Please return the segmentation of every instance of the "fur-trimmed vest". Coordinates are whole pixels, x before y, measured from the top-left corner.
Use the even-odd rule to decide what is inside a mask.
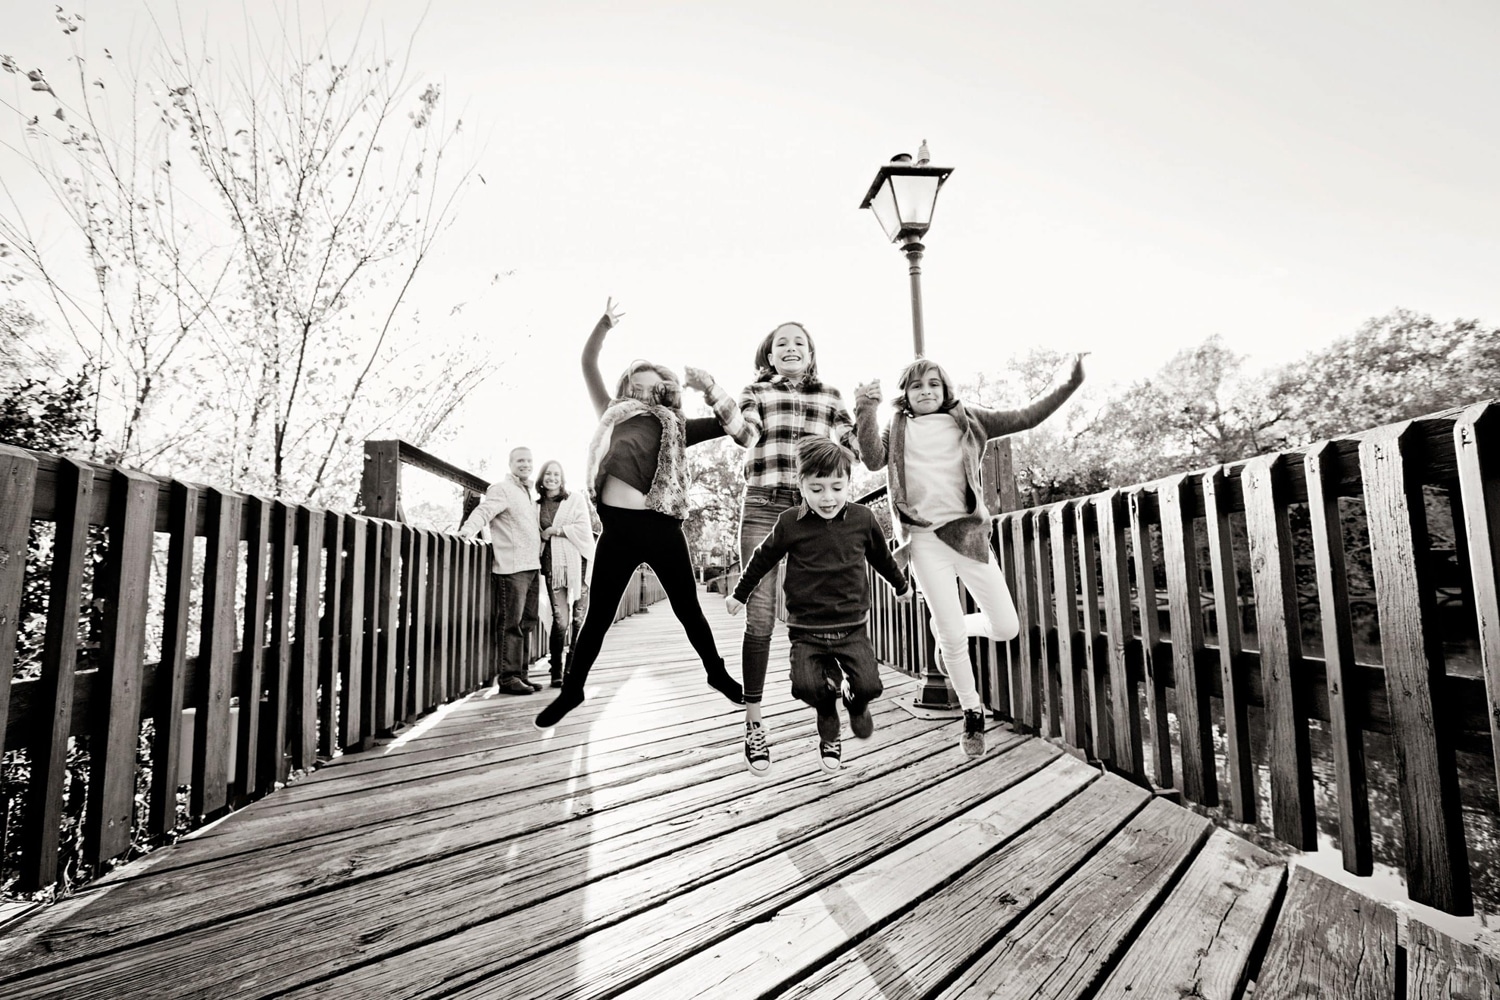
[[[662,429],[656,472],[649,491],[644,495],[647,508],[681,520],[689,514],[687,473],[685,463],[686,434],[685,419],[679,411],[660,405],[648,405],[634,399],[612,401],[604,412],[589,448],[587,472],[589,498],[597,505],[597,482],[599,470],[611,444],[614,430],[622,422],[644,414],[652,415],[661,423]]]

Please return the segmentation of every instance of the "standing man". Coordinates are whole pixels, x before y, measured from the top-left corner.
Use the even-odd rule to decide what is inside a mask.
[[[502,694],[527,695],[541,689],[527,680],[526,648],[529,635],[538,624],[538,583],[541,543],[536,505],[528,488],[534,458],[528,448],[518,447],[509,452],[509,475],[489,485],[482,500],[459,529],[462,537],[473,538],[487,526],[494,559],[491,571],[497,575],[496,597],[503,602],[503,624],[498,689]]]

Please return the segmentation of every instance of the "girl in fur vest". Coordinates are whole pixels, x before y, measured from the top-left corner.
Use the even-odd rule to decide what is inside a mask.
[[[700,605],[689,552],[680,524],[688,512],[688,482],[683,453],[687,447],[726,434],[725,428],[739,419],[735,403],[704,371],[687,368],[687,385],[702,392],[717,416],[688,419],[681,413],[681,390],[672,370],[643,361],[633,362],[618,381],[613,398],[607,392],[596,361],[607,332],[623,317],[611,299],[584,348],[582,364],[591,397],[601,419],[589,449],[586,483],[604,528],[597,542],[592,570],[590,606],[568,659],[558,697],[535,718],[538,729],[550,728],[585,700],[584,684],[635,568],[644,562],[655,571],[673,610],[702,661],[709,684],[736,705],[742,702],[742,686],[728,674]]]
[[[543,465],[537,478],[539,527],[542,540],[541,572],[546,584],[544,591],[551,599],[552,616],[549,634],[549,663],[552,688],[562,687],[563,650],[573,644],[587,612],[589,571],[595,556],[595,541],[589,505],[584,493],[567,491],[562,465],[553,459]]]
[[[785,323],[772,330],[761,342],[755,354],[756,380],[742,390],[739,399],[741,423],[727,427],[730,435],[747,450],[744,471],[747,486],[743,497],[740,531],[741,567],[748,566],[754,551],[776,525],[780,513],[801,503],[797,466],[798,443],[806,436],[831,438],[859,456],[854,424],[838,390],[818,380],[813,340],[800,323]],[[752,592],[747,605],[742,651],[746,731],[744,749],[746,766],[755,777],[770,774],[770,751],[762,721],[761,704],[782,572],[778,567],[775,581]]]
[[[1067,380],[1021,410],[993,410],[958,400],[947,372],[937,364],[921,358],[907,367],[900,377],[896,411],[883,433],[876,426],[876,409],[882,397],[878,380],[856,389],[856,421],[863,461],[872,471],[888,465],[889,500],[898,537],[907,548],[911,573],[925,598],[942,663],[963,709],[962,750],[970,756],[983,755],[985,721],[968,648],[968,636],[985,636],[1002,642],[1018,634],[1019,622],[1012,598],[990,548],[990,513],[984,505],[980,468],[987,441],[1034,427],[1061,406],[1083,381],[1082,355],[1078,355]],[[960,580],[982,610],[965,616],[956,584]]]

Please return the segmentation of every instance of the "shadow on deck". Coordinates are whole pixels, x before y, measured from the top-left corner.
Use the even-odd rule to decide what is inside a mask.
[[[1500,995],[1500,964],[1411,920],[1400,932],[1391,910],[1283,862],[1196,815],[1038,740],[992,722],[987,754],[971,761],[957,749],[957,722],[910,709],[917,681],[889,671],[872,741],[846,741],[843,773],[819,772],[812,714],[787,695],[784,639],[778,639],[766,712],[776,760],[772,776],[758,781],[741,767],[739,713],[710,690],[665,605],[616,625],[593,677],[591,699],[552,733],[535,733],[529,722],[548,697],[472,696],[431,715],[393,741],[334,763],[20,924],[0,940],[0,993],[8,997],[632,997],[1240,997],[1483,997]],[[705,598],[722,649],[733,657],[741,625]]]

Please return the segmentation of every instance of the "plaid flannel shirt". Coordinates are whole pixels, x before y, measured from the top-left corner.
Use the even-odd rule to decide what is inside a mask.
[[[755,382],[745,387],[739,398],[741,422],[727,427],[730,436],[747,449],[744,472],[747,485],[755,486],[795,488],[797,484],[797,444],[805,434],[832,438],[851,450],[857,458],[860,452],[854,423],[837,389],[826,385],[809,393],[801,384],[776,374],[769,381]]]

